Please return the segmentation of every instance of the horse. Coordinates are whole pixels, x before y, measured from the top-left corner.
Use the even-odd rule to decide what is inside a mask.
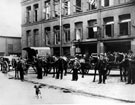
[[[97,71],[99,68],[98,67],[99,63],[99,59],[97,55],[97,57],[92,57],[91,55],[90,59],[91,69],[95,70],[94,71],[94,76],[93,81],[94,83],[96,78],[97,72]]]
[[[56,64],[55,63],[57,59],[55,56],[47,56],[46,59],[45,63],[44,61],[44,66],[47,66],[45,67],[46,73],[48,73],[52,72],[50,71],[53,70],[53,77],[55,77],[56,68]],[[48,74],[46,74],[46,75],[47,75]]]
[[[68,62],[67,64],[67,59],[63,58],[65,57],[61,57],[55,62],[56,72],[56,79],[59,79],[59,74],[61,74],[61,80],[63,77],[63,71],[65,71],[64,74],[65,77],[67,74],[67,69],[68,65],[67,67]]]
[[[127,70],[128,60],[125,59],[125,55],[122,53],[116,53],[116,52],[113,54],[108,54],[108,66],[107,67],[108,71],[107,75],[110,75],[111,70],[114,68],[116,69],[119,68],[120,72],[120,80],[123,81],[123,77],[125,82],[126,80],[126,76],[127,72],[126,74]]]

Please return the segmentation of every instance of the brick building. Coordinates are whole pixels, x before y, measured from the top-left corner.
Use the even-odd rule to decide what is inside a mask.
[[[40,47],[47,46],[51,47],[52,55],[60,55],[60,47],[62,47],[62,53],[65,55],[74,55],[75,53],[90,54],[94,52],[96,53],[105,52],[111,52],[115,51],[126,52],[131,48],[135,54],[135,0],[62,0],[61,7],[62,7],[61,12],[62,19],[61,23],[62,25],[60,28],[60,0],[22,0],[21,4],[22,6],[22,47],[28,47],[26,46],[35,47]]]

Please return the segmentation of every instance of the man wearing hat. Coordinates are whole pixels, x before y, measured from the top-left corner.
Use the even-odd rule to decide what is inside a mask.
[[[99,63],[98,67],[99,73],[99,83],[98,81],[99,84],[103,82],[105,85],[106,76],[107,70],[106,72],[107,61],[106,56],[104,54],[100,54]]]
[[[75,81],[79,80],[78,79],[78,72],[81,66],[81,65],[77,57],[76,57],[74,61],[72,70],[73,70],[72,76],[72,80]]]
[[[128,52],[128,55],[129,64],[128,75],[128,80],[127,84],[134,84],[135,82],[135,56],[131,50]]]

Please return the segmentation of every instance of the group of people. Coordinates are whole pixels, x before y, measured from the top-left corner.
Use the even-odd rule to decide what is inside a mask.
[[[127,53],[117,52],[109,53],[111,52],[106,53],[102,53],[98,55],[97,56],[97,57],[89,57],[89,62],[91,66],[94,65],[94,68],[91,68],[95,70],[95,72],[93,81],[95,81],[96,71],[98,71],[99,80],[98,83],[101,84],[99,83],[104,83],[105,85],[107,77],[110,73],[110,72],[115,66],[115,69],[119,69],[120,71],[120,80],[126,82],[126,84],[135,84],[135,54],[134,56],[133,51],[129,50]],[[77,67],[73,65],[73,80],[77,78],[78,80],[77,72],[77,70],[78,72],[80,68],[82,72],[82,77],[84,77],[85,71],[84,73],[85,68],[86,58],[84,55],[84,57],[77,59],[79,58],[75,58],[79,64],[76,65],[78,65]],[[92,59],[94,58],[94,60]],[[74,76],[75,75],[77,76]],[[124,77],[124,80],[123,79]]]
[[[88,59],[86,56],[84,56],[80,58],[77,55],[72,61],[72,65],[70,69],[72,70],[72,81],[77,81],[78,79],[78,73],[80,70],[82,74],[82,78],[84,78],[85,71],[86,67],[86,62],[89,62],[91,68],[88,69],[93,69],[98,71],[99,79],[98,83],[106,83],[107,76],[110,71],[114,65],[114,64],[118,66],[120,70],[121,79],[122,81],[122,71],[124,71],[125,80],[127,84],[134,84],[135,82],[135,56],[132,51],[127,52],[129,53],[120,53],[116,52],[112,53],[105,53],[99,54],[96,58],[95,56],[96,60],[93,60],[94,57],[90,56]],[[15,77],[16,79],[20,79],[22,81],[24,80],[24,76],[29,68],[31,66],[36,70],[38,80],[43,78],[43,74],[47,76],[47,75],[49,72],[49,71],[53,70],[53,77],[55,77],[57,79],[63,79],[63,73],[66,77],[67,73],[67,71],[69,64],[69,63],[71,60],[63,56],[64,57],[47,56],[49,57],[44,58],[34,57],[33,61],[32,61],[31,65],[28,62],[27,63],[28,60],[20,58],[12,60],[12,67],[15,71]],[[4,62],[4,60],[2,58],[0,65],[1,63],[1,68],[3,67],[2,62]],[[95,74],[96,76],[96,71]],[[127,81],[126,79],[127,77]]]

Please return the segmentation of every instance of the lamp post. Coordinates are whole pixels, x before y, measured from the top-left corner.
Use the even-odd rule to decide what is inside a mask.
[[[60,56],[64,55],[63,54],[62,47],[62,0],[60,0]]]
[[[101,44],[100,46],[101,38],[101,34],[100,36],[101,32],[100,34],[101,31],[99,26],[94,26],[93,29],[94,32],[97,32],[97,41],[98,45],[97,52],[99,55],[101,52]]]

